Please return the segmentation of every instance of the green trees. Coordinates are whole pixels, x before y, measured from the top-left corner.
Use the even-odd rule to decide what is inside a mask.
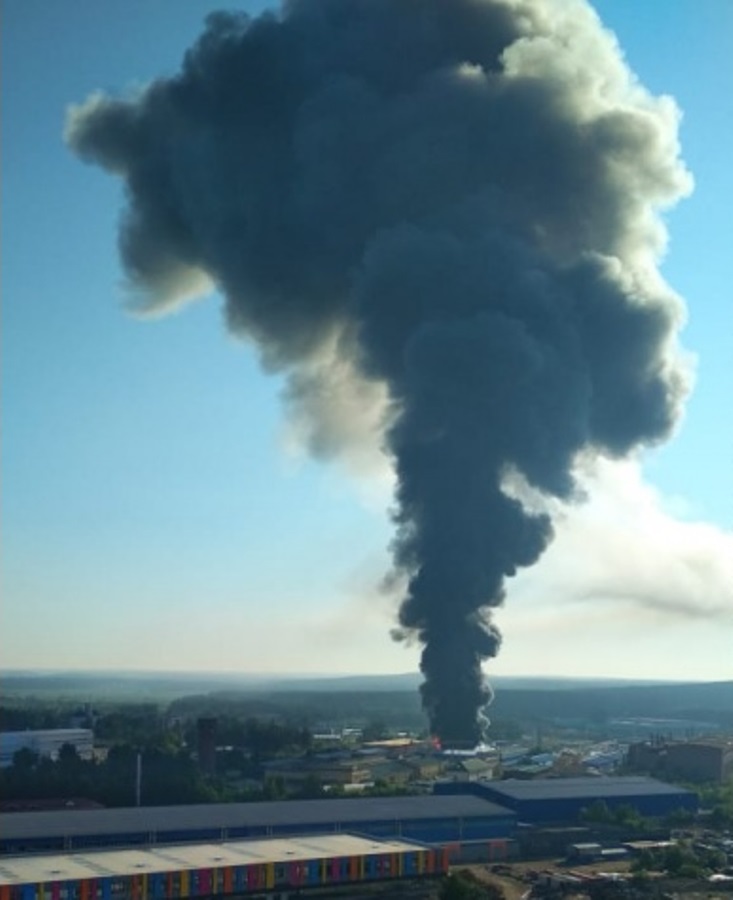
[[[716,829],[728,829],[733,828],[733,778],[729,778],[724,784],[713,784],[696,788],[700,796],[701,805],[710,810],[710,825]]]
[[[644,849],[633,859],[630,865],[630,871],[635,874],[646,873],[654,869],[655,863],[655,857],[649,849]]]
[[[480,882],[468,872],[450,873],[442,882],[439,894],[439,900],[504,900],[504,895],[500,888],[493,884]]]
[[[56,800],[82,797],[110,806],[134,805],[136,798],[137,754],[142,758],[142,783],[141,800],[143,805],[262,799],[261,793],[243,780],[261,776],[261,762],[278,756],[299,755],[309,750],[312,744],[311,733],[300,723],[283,717],[227,714],[217,718],[217,744],[228,748],[217,754],[217,770],[223,773],[221,778],[203,776],[195,760],[197,737],[195,716],[174,717],[157,704],[148,702],[108,703],[95,704],[94,725],[96,755],[95,759],[81,759],[72,746],[62,748],[57,760],[41,757],[29,750],[19,750],[13,765],[0,771],[0,796],[6,800]],[[51,701],[46,705],[31,703],[14,707],[9,722],[20,730],[44,727],[66,727],[77,706]],[[315,797],[319,791],[313,783],[305,787]]]
[[[377,741],[385,739],[389,736],[389,730],[385,721],[381,718],[374,718],[367,722],[362,731],[362,736],[364,741]]]
[[[643,875],[649,872],[664,872],[673,877],[691,878],[698,879],[703,878],[725,865],[725,855],[713,848],[696,848],[687,843],[680,842],[659,850],[652,851],[644,850],[633,860],[630,869],[636,875]]]
[[[637,809],[629,804],[622,804],[610,809],[604,800],[597,800],[581,811],[580,817],[582,821],[589,823],[619,827],[627,831],[640,832],[648,828],[649,822],[641,815]]]
[[[308,750],[312,744],[312,738],[308,729],[269,717],[265,718],[250,717],[242,718],[230,715],[217,717],[216,738],[218,746],[226,746],[245,753],[256,762],[287,754],[299,754]],[[186,743],[191,747],[196,747],[196,727],[195,720],[191,720],[184,730]]]
[[[664,818],[664,824],[670,828],[680,828],[692,824],[695,819],[695,813],[688,809],[681,808],[670,813]]]
[[[31,772],[36,768],[40,760],[39,755],[34,751],[28,748],[22,748],[13,755],[13,760],[12,764],[16,769],[19,775]]]
[[[0,771],[0,795],[5,800],[60,799],[84,797],[107,806],[130,806],[135,804],[137,757],[140,751],[142,763],[142,788],[141,797],[143,805],[169,805],[227,799],[202,777],[189,754],[182,750],[159,747],[137,748],[128,744],[112,747],[104,760],[81,759],[72,745],[63,746],[56,761],[38,756],[27,749],[18,751],[11,766]]]
[[[136,703],[106,709],[99,717],[94,728],[95,740],[108,744],[128,744],[144,746],[163,740],[167,731],[161,711],[156,704]]]
[[[50,798],[87,796],[93,767],[91,761],[81,759],[72,745],[66,744],[61,747],[57,761],[42,757],[27,748],[23,748],[15,753],[11,767],[0,770],[0,795],[5,800],[29,799],[33,800]]]

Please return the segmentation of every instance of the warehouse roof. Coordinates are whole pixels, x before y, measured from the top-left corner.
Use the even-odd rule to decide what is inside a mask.
[[[309,859],[410,852],[426,848],[410,841],[373,839],[343,833],[283,839],[254,839],[216,844],[198,844],[170,847],[91,851],[69,854],[45,854],[4,858],[0,863],[0,886],[130,875],[148,874],[266,863],[292,862]]]
[[[507,817],[515,813],[485,799],[470,795],[426,795],[418,796],[367,798],[344,798],[243,803],[58,811],[0,814],[0,831],[4,839],[42,837],[61,835],[112,834],[249,827],[324,825],[334,822],[346,824],[353,822],[448,818],[453,817]]]
[[[549,778],[528,780],[512,779],[486,784],[494,795],[502,795],[514,801],[573,799],[593,799],[599,797],[635,797],[641,795],[671,795],[689,792],[682,788],[643,776],[619,776],[607,777]]]

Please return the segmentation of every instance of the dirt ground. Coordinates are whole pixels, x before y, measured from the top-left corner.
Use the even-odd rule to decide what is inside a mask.
[[[561,872],[580,871],[590,874],[607,873],[626,873],[629,869],[629,859],[568,866],[566,862],[550,859],[512,862],[502,866],[500,872],[493,871],[491,865],[471,865],[463,867],[471,872],[478,880],[495,885],[503,891],[507,900],[520,900],[529,894],[532,884],[529,874],[545,871]]]
[[[470,865],[472,866],[460,867],[467,869],[481,882],[491,884],[502,890],[506,900],[521,900],[522,897],[529,892],[531,887],[530,883],[510,875],[500,875],[490,871],[490,866],[484,865]]]
[[[478,880],[495,885],[503,891],[507,900],[522,900],[529,895],[532,885],[532,879],[528,876],[533,872],[554,871],[567,873],[571,871],[583,872],[589,874],[612,873],[628,873],[630,864],[630,859],[576,865],[569,865],[565,862],[553,859],[512,862],[503,867],[501,872],[492,871],[492,865],[475,865],[455,867],[471,871]],[[682,900],[733,900],[733,889],[718,890],[712,885],[701,892],[699,882],[686,883],[682,880],[666,880],[665,885],[668,894]]]

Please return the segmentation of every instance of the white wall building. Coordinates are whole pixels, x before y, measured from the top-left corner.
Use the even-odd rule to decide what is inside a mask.
[[[62,746],[69,744],[74,746],[79,756],[86,759],[92,758],[93,752],[93,733],[92,729],[75,728],[65,729],[31,730],[10,732],[0,732],[0,767],[7,767],[12,765],[14,754],[21,749],[28,749],[42,756],[56,760]]]

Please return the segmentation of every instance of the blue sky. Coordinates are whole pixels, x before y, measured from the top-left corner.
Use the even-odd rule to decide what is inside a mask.
[[[418,649],[393,644],[388,635],[395,600],[378,589],[388,562],[390,484],[383,472],[366,476],[314,463],[292,448],[279,406],[279,379],[261,373],[254,350],[225,333],[216,296],[158,321],[141,321],[126,311],[115,238],[123,191],[114,179],[79,162],[62,143],[65,110],[98,88],[117,94],[174,71],[215,2],[3,0],[2,50],[2,590],[0,658],[4,667],[346,672],[406,671],[416,668]],[[503,674],[539,673],[691,678],[732,678],[733,585],[726,585],[726,558],[733,558],[733,457],[730,257],[733,136],[730,65],[733,54],[733,5],[727,0],[597,0],[595,7],[623,46],[628,63],[651,92],[673,94],[682,110],[682,154],[695,179],[695,192],[667,215],[671,241],[662,272],[689,307],[683,344],[696,358],[696,386],[677,436],[637,465],[601,473],[594,500],[562,526],[557,544],[534,572],[521,575],[498,619],[506,644],[490,669]],[[694,570],[714,573],[686,586],[685,577]],[[616,584],[620,559],[628,570],[624,585]],[[682,575],[664,583],[682,559]],[[637,561],[629,548],[648,548]]]

